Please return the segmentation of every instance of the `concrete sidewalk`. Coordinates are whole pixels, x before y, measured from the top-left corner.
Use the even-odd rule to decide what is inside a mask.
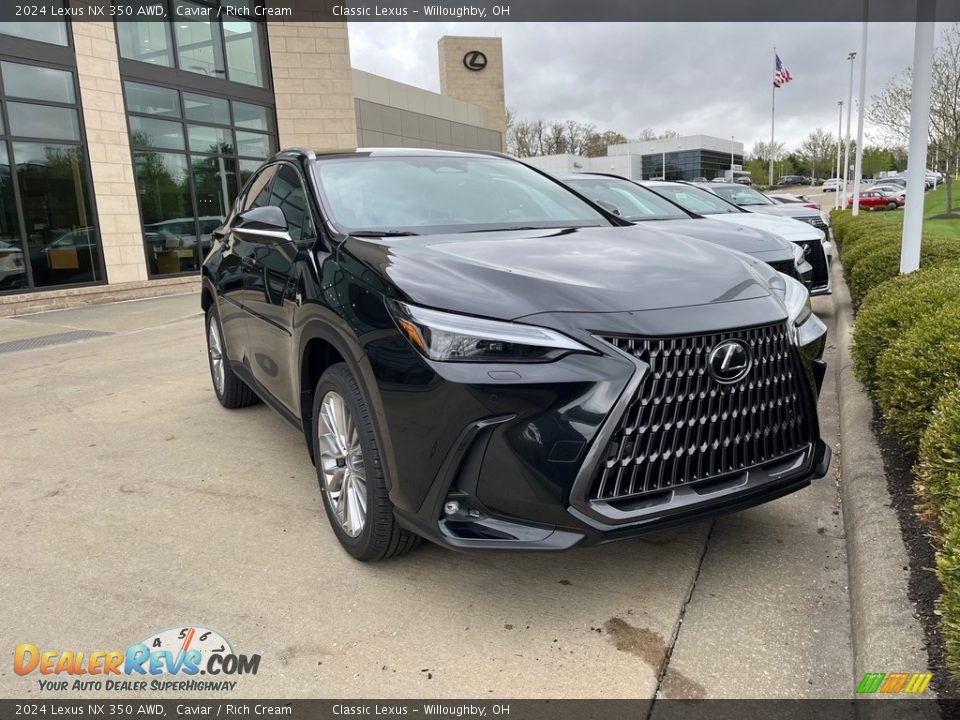
[[[456,554],[428,544],[405,558],[377,565],[358,564],[341,551],[328,526],[303,438],[264,405],[238,411],[223,410],[214,398],[208,375],[198,297],[193,294],[0,320],[5,463],[0,480],[0,575],[9,589],[0,617],[0,647],[29,642],[48,648],[97,650],[126,647],[161,629],[195,624],[223,632],[238,652],[262,654],[259,675],[239,678],[234,697],[792,697],[850,697],[854,686],[845,551],[835,474],[798,493],[749,511],[631,541],[557,554]],[[1,669],[0,697],[41,696],[36,679]],[[837,408],[832,372],[820,403],[824,434],[836,449]],[[11,343],[75,332],[108,333],[25,350]],[[815,310],[832,326],[831,299],[819,298]],[[827,360],[837,362],[832,342]]]

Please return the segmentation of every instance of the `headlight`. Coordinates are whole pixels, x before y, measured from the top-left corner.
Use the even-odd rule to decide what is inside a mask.
[[[485,362],[491,363],[542,362],[554,360],[570,352],[582,352],[593,353],[591,349],[558,332],[545,328],[517,323],[491,320],[431,310],[395,301],[388,301],[388,306],[400,331],[421,354],[434,361]]]
[[[820,216],[823,222],[829,227],[830,223],[830,219],[828,215],[820,210]]]
[[[794,263],[797,268],[803,265],[805,257],[803,249],[799,246],[797,244],[791,243],[791,247],[794,259]]]
[[[783,301],[788,313],[789,318],[794,325],[801,326],[812,314],[812,308],[809,293],[806,287],[801,283],[787,276],[783,276],[785,283],[785,288],[783,297]]]

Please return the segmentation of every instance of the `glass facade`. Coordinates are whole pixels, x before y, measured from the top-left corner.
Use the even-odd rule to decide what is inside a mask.
[[[83,138],[75,73],[69,69],[25,62],[18,58],[0,58],[0,292],[103,281],[104,275]],[[43,23],[45,41],[56,45],[67,44],[66,28],[53,23]],[[21,23],[0,23],[0,34],[22,31],[21,37],[31,39],[30,29],[11,28]]]
[[[692,180],[698,177],[704,177],[710,180],[723,175],[730,168],[731,158],[730,153],[726,153],[703,149],[668,152],[665,155],[666,167],[664,172],[664,155],[660,153],[642,155],[642,179],[649,179],[663,177],[667,180]],[[743,164],[743,156],[735,153],[734,164]]]
[[[227,0],[162,0],[157,3],[163,5],[169,17],[177,18],[171,24],[152,21],[127,21],[116,23],[120,56],[125,59],[142,62],[252,86],[264,88],[268,85],[265,38],[262,24],[235,14],[218,13],[218,5],[226,7],[254,8],[254,1],[239,3]]]
[[[254,170],[278,148],[273,108],[219,96],[125,80],[124,85],[136,182],[144,233],[148,267],[151,277],[197,271],[210,245],[212,231],[222,224],[237,194]]]

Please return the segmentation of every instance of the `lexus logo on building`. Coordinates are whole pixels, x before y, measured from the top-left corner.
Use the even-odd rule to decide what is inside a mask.
[[[752,364],[752,354],[749,347],[739,340],[725,340],[714,347],[708,358],[708,366],[711,376],[720,383],[729,384],[742,380],[750,371]]]
[[[486,55],[480,51],[474,50],[466,53],[463,58],[463,64],[468,70],[475,71],[481,71],[486,67],[488,61]]]

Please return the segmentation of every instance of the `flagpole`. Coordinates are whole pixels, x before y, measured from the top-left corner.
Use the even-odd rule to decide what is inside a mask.
[[[775,83],[771,82],[771,139],[769,151],[768,186],[773,186],[774,151],[775,125],[775,95],[776,87]],[[776,74],[776,49],[774,46],[774,69]]]

